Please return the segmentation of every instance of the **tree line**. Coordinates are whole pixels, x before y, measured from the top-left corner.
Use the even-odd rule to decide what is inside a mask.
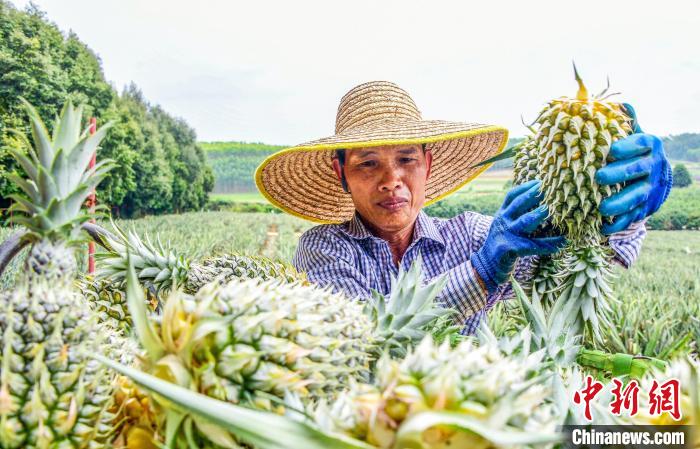
[[[131,84],[120,93],[105,80],[99,57],[72,32],[64,35],[33,3],[21,11],[4,0],[0,0],[0,211],[10,206],[8,195],[16,192],[16,187],[5,178],[6,173],[22,171],[8,152],[8,148],[24,148],[23,140],[14,131],[29,135],[28,122],[19,98],[24,98],[35,106],[46,123],[51,124],[66,101],[85,105],[85,118],[96,116],[99,125],[111,121],[115,123],[98,151],[98,159],[111,158],[118,164],[98,187],[98,201],[109,206],[113,214],[125,217],[203,209],[214,184],[214,177],[203,150],[197,143],[195,132],[184,120],[172,116],[159,106],[149,104],[136,85]]]

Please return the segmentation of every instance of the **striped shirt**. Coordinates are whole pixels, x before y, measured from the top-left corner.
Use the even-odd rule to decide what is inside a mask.
[[[400,261],[401,268],[407,270],[418,256],[422,256],[424,277],[427,282],[442,274],[447,273],[447,284],[436,300],[443,306],[453,308],[457,312],[456,323],[464,325],[463,333],[469,334],[473,333],[487,312],[498,300],[511,298],[515,295],[509,282],[503,284],[491,295],[479,283],[470,262],[470,255],[482,246],[486,238],[493,218],[474,212],[465,212],[451,219],[431,218],[421,211],[416,220],[412,241]],[[306,272],[309,280],[322,286],[330,286],[332,290],[344,292],[351,297],[369,298],[371,288],[385,295],[390,293],[392,276],[398,276],[398,268],[394,263],[388,243],[370,232],[356,213],[353,219],[341,224],[315,226],[302,235],[292,263],[298,270]],[[646,231],[643,220],[629,226],[627,230],[609,236],[610,247],[615,251],[615,261],[628,268],[639,254]],[[515,278],[523,284],[531,277],[536,256],[518,258],[514,271]]]

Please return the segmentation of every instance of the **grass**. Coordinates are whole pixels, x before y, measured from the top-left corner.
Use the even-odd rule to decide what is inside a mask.
[[[258,192],[256,191],[254,192],[226,193],[211,193],[209,196],[210,200],[215,201],[219,201],[229,203],[241,203],[258,202],[263,203],[268,201]]]

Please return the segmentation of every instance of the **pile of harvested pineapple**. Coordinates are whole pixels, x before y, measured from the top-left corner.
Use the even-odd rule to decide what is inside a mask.
[[[578,97],[552,100],[539,116],[532,134],[516,151],[516,183],[540,177],[554,224],[572,243],[556,258],[541,261],[534,283],[525,290],[514,284],[526,324],[515,336],[497,338],[484,326],[477,337],[462,337],[445,310],[433,302],[445,279],[424,285],[419,264],[400,274],[390,298],[378,295],[358,301],[309,284],[303,274],[284,264],[260,258],[234,254],[194,261],[115,226],[114,234],[92,224],[82,207],[88,194],[112,166],[107,160],[88,170],[89,160],[108,130],[106,125],[92,136],[81,129],[82,109],[67,104],[49,134],[35,110],[27,103],[34,147],[13,154],[29,177],[11,179],[24,193],[15,197],[15,222],[23,227],[22,236],[0,246],[0,263],[4,264],[23,245],[29,245],[24,272],[12,290],[0,292],[0,449],[9,448],[357,448],[488,448],[555,447],[561,440],[559,425],[583,422],[571,398],[586,372],[576,363],[584,331],[597,335],[598,326],[611,325],[606,317],[612,297],[609,254],[599,230],[598,202],[610,193],[594,183],[595,170],[604,165],[611,143],[631,132],[628,118],[619,106],[599,98],[588,98],[581,82]],[[683,424],[693,424],[700,418],[698,361],[674,360],[667,371],[682,380]],[[74,251],[88,235],[103,247],[94,279],[77,273]],[[598,412],[595,422],[654,423],[656,417],[614,417]]]

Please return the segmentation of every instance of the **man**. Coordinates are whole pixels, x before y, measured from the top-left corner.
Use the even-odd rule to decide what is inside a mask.
[[[500,152],[507,142],[507,131],[501,127],[450,122],[423,120],[409,95],[391,82],[370,82],[355,87],[342,98],[337,114],[335,135],[284,150],[268,158],[257,170],[256,179],[261,192],[272,202],[289,213],[326,224],[312,228],[302,235],[293,262],[297,269],[306,272],[310,281],[356,296],[368,297],[371,288],[387,294],[400,266],[406,270],[419,255],[424,260],[424,274],[428,280],[445,273],[449,280],[437,300],[458,312],[458,321],[464,324],[466,334],[474,331],[485,313],[497,300],[512,297],[512,289],[507,281],[512,272],[521,283],[530,277],[533,257],[555,253],[566,243],[563,236],[533,238],[530,234],[547,218],[547,208],[541,205],[540,183],[536,180],[511,189],[494,218],[468,211],[449,220],[431,218],[421,211],[422,207],[455,191],[477,176],[484,168],[474,168],[475,164]],[[619,159],[597,172],[597,182],[611,184],[628,181],[626,188],[601,203],[601,214],[614,217],[613,223],[603,227],[618,264],[629,267],[638,256],[645,233],[644,220],[661,206],[670,188],[670,168],[658,138],[639,132],[614,144],[610,154]]]

